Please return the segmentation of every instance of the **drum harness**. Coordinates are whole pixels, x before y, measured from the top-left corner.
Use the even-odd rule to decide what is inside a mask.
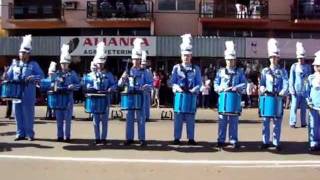
[[[185,67],[184,68],[182,64],[179,64],[180,69],[183,73],[185,76],[184,81],[184,85],[185,86],[181,87],[184,92],[190,92],[191,87],[192,89],[191,85],[192,87],[192,83],[189,83],[188,78],[188,73],[193,72],[194,72],[195,68],[193,64],[192,63],[191,70],[187,70]]]
[[[231,73],[230,70],[229,72],[227,68],[225,68],[225,74],[230,76],[230,81],[228,83],[228,88],[232,87],[233,81],[234,76],[235,76],[237,71],[237,67],[236,66],[235,70],[236,71]]]
[[[273,72],[271,68],[269,66],[268,70],[270,73],[273,80],[272,85],[272,92],[267,92],[266,90],[265,94],[270,94],[276,96],[279,94],[275,93],[275,77],[276,77]]]

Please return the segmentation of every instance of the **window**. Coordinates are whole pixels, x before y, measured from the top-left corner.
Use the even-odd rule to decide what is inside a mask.
[[[159,0],[158,9],[161,10],[176,10],[176,0]]]
[[[177,5],[178,5],[177,9],[180,10],[195,10],[195,0],[176,0],[178,1]]]
[[[158,3],[158,9],[161,10],[195,10],[195,0],[159,0]]]

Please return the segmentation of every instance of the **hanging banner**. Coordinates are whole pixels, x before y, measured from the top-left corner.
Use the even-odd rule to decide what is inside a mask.
[[[295,59],[296,57],[296,42],[302,42],[304,47],[306,51],[306,58],[312,58],[314,57],[314,53],[320,50],[320,40],[316,39],[292,39],[278,38],[277,40],[279,44],[280,54],[280,58],[286,58]],[[268,50],[267,46],[268,38],[246,38],[246,58],[268,58]]]
[[[73,56],[94,56],[96,52],[96,45],[101,41],[105,42],[106,46],[106,53],[110,56],[131,56],[131,51],[133,47],[133,41],[137,36],[61,36],[61,45],[67,42],[70,46],[70,54]],[[138,36],[144,40],[142,45],[143,49],[147,51],[148,56],[156,56],[156,37],[150,36]]]

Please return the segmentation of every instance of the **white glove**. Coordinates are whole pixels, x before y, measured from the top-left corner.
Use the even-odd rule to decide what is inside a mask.
[[[293,91],[290,91],[291,96],[292,95],[296,95],[296,94],[295,90],[291,90]]]
[[[265,93],[266,89],[264,86],[260,86],[260,91],[262,94]]]
[[[285,95],[284,91],[281,91],[279,94],[279,96],[284,96]]]
[[[189,91],[192,93],[196,93],[197,89],[196,87],[193,88]]]
[[[183,92],[182,88],[178,85],[173,85],[173,91],[176,92]]]
[[[72,89],[71,90],[75,89],[75,86],[72,84],[71,83],[68,87],[68,89]]]

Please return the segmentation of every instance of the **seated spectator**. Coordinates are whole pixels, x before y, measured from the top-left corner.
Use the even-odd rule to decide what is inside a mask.
[[[116,12],[114,8],[110,3],[108,0],[103,0],[100,4],[99,9],[100,7],[101,17],[104,18],[109,18],[114,16],[112,15]]]

